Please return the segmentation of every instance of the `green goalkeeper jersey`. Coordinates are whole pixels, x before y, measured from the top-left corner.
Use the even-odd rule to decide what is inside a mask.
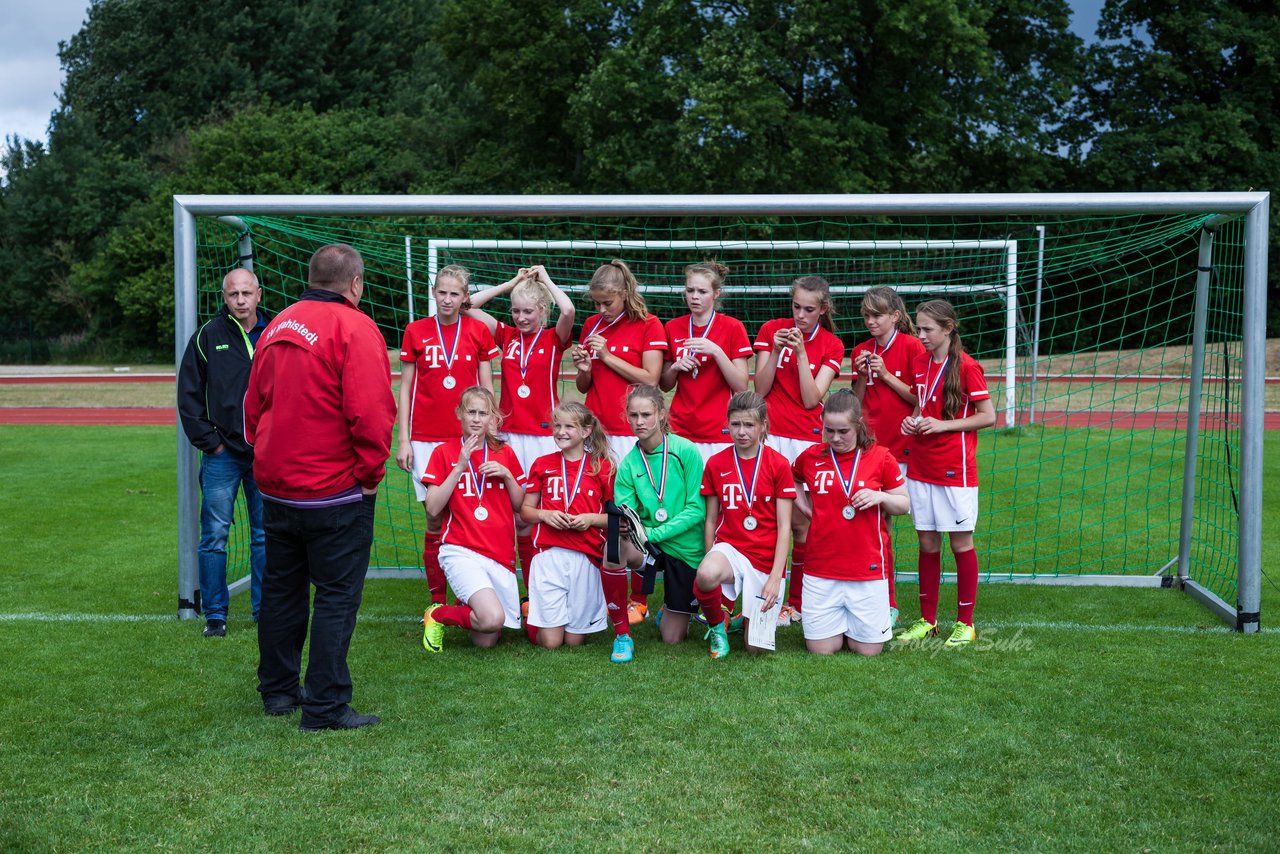
[[[705,499],[700,493],[704,460],[694,444],[679,436],[668,434],[666,438],[667,447],[666,484],[663,483],[663,445],[645,455],[638,442],[620,463],[614,489],[616,503],[629,505],[638,512],[650,540],[666,553],[696,568],[704,556]],[[667,517],[662,523],[656,518],[659,508],[665,509]],[[660,503],[654,483],[663,490]]]

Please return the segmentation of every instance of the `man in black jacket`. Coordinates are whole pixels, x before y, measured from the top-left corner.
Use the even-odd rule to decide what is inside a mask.
[[[261,496],[254,478],[252,449],[243,436],[243,404],[256,344],[270,317],[258,307],[263,292],[253,272],[239,268],[228,273],[222,284],[224,306],[214,317],[200,327],[187,346],[177,380],[178,409],[183,428],[190,442],[202,452],[200,475],[201,491],[201,535],[198,550],[199,582],[206,637],[225,636],[229,594],[226,578],[226,546],[237,494],[243,485],[250,531],[251,604],[254,621],[258,617],[265,552]]]

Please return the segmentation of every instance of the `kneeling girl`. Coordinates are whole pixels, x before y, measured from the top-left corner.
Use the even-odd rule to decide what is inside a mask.
[[[529,576],[529,623],[537,628],[537,643],[547,649],[584,643],[587,635],[605,629],[608,616],[617,637],[629,636],[627,613],[627,574],[617,572],[610,587],[603,587],[600,566],[604,550],[605,502],[613,499],[614,466],[610,460],[608,438],[598,420],[582,403],[567,401],[559,403],[551,413],[552,436],[560,451],[537,458],[531,465],[521,515],[523,522],[533,525],[532,538],[536,551]]]
[[[433,653],[441,651],[445,624],[469,629],[474,645],[489,648],[497,643],[502,628],[520,628],[519,592],[515,574],[514,515],[523,502],[523,472],[514,451],[496,435],[501,421],[492,391],[476,386],[464,390],[456,413],[464,435],[444,442],[433,451],[422,479],[427,491],[425,505],[429,516],[441,519],[440,564],[460,604],[452,605],[433,604],[424,614],[423,647]]]
[[[706,498],[706,520],[703,537],[708,551],[697,571],[695,593],[708,623],[707,638],[712,659],[728,656],[727,617],[721,602],[733,602],[741,595],[745,603],[759,598],[761,612],[770,610],[778,600],[789,551],[792,509],[796,494],[789,463],[783,455],[764,443],[768,424],[766,403],[758,393],[746,391],[733,395],[728,404],[727,421],[733,445],[710,456],[704,472],[701,491]],[[748,651],[760,651],[747,644]]]
[[[894,573],[889,517],[909,512],[910,505],[904,479],[894,455],[875,443],[862,418],[861,407],[853,392],[844,388],[827,398],[823,415],[823,444],[813,446],[800,453],[793,466],[798,505],[812,518],[804,580],[805,619],[802,624],[808,650],[818,654],[832,654],[844,647],[863,655],[877,655],[892,635],[887,579]]]

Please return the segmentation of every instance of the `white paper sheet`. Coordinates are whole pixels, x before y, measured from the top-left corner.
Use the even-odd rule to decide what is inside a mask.
[[[767,612],[760,609],[764,600],[760,597],[749,597],[744,600],[744,618],[748,620],[748,632],[747,643],[753,647],[772,651],[776,649],[776,628],[782,604],[781,596]]]

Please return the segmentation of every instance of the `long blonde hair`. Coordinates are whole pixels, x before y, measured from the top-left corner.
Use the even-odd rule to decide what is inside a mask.
[[[577,401],[563,400],[552,409],[552,422],[558,417],[575,421],[587,434],[584,444],[584,450],[590,462],[589,474],[596,475],[600,473],[606,461],[616,470],[616,463],[611,454],[607,435],[597,417],[584,405]]]
[[[461,307],[460,313],[472,308],[470,296],[470,281],[471,275],[468,269],[459,265],[447,265],[439,270],[436,274],[435,281],[437,285],[442,277],[452,277],[460,283],[464,291],[464,299]]]
[[[493,392],[481,386],[476,385],[466,388],[460,396],[458,405],[455,411],[456,417],[461,421],[466,410],[468,400],[478,397],[483,399],[490,408],[490,422],[486,442],[490,450],[499,450],[507,444],[497,435],[501,428],[502,420],[502,415]]]
[[[546,326],[549,319],[552,299],[549,289],[540,281],[527,278],[522,280],[511,289],[510,298],[513,303],[517,297],[527,300],[534,305],[536,313],[541,317],[539,326]]]
[[[587,290],[589,297],[603,292],[621,294],[624,300],[624,312],[629,320],[643,320],[648,314],[645,302],[639,291],[638,282],[626,263],[617,258],[597,268],[590,279]]]

